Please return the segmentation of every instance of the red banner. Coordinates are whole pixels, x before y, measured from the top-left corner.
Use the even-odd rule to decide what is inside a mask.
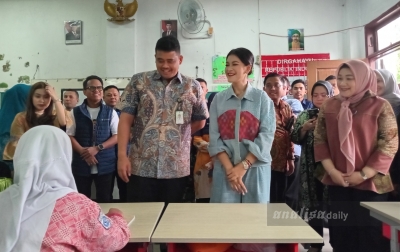
[[[331,55],[328,53],[323,53],[321,54],[302,54],[280,55],[261,55],[261,59],[260,66],[261,64],[262,77],[264,77],[269,73],[276,72],[282,75],[289,76],[307,76],[306,62],[310,61],[329,60]]]

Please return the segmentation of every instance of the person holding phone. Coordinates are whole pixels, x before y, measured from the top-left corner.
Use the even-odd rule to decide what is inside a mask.
[[[291,139],[293,143],[302,145],[302,148],[300,170],[300,183],[301,187],[300,192],[300,206],[303,208],[309,209],[309,212],[315,211],[323,211],[322,205],[323,198],[324,186],[314,175],[316,168],[321,163],[316,163],[314,157],[314,136],[313,132],[315,128],[317,117],[318,117],[319,109],[326,100],[334,95],[332,85],[326,81],[318,81],[313,86],[311,92],[311,96],[314,108],[306,110],[300,113],[294,126],[294,129],[291,134]],[[319,219],[315,218],[313,219],[309,219],[309,225],[318,233],[323,237],[323,218]],[[321,251],[323,246],[323,242],[318,244],[311,244],[310,252],[314,252]]]

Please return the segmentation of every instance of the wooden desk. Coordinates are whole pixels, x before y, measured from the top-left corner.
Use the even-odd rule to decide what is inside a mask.
[[[135,220],[133,222],[130,226],[130,230],[131,236],[129,240],[130,243],[148,243],[159,219],[161,212],[164,206],[164,203],[101,203],[100,206],[103,212],[106,213],[108,212],[110,208],[116,208],[120,209],[123,213],[125,218],[128,223],[132,220],[133,216],[135,216]]]
[[[391,226],[391,252],[399,252],[400,250],[399,242],[398,237],[398,232],[400,229],[400,202],[360,202],[361,206],[366,208],[370,210],[370,215],[375,218]]]
[[[285,204],[169,204],[152,237],[150,242],[157,243],[291,243],[322,243],[323,239],[294,212]],[[280,211],[282,215],[285,211],[290,216],[288,218],[273,218],[274,214],[278,217]],[[290,218],[293,212],[293,219]]]

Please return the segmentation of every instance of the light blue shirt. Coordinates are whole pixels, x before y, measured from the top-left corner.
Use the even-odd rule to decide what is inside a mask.
[[[296,99],[288,99],[287,96],[281,97],[283,98],[281,99],[285,101],[291,106],[293,112],[296,116],[296,117],[304,110],[302,105],[300,101]],[[301,153],[301,145],[298,145],[294,144],[294,153],[295,155],[300,157]]]

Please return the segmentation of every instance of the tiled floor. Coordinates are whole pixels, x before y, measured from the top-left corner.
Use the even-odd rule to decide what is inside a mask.
[[[324,244],[325,244],[323,248],[322,252],[332,252],[333,250],[329,242],[329,230],[326,228],[324,228]],[[306,252],[309,250],[302,248],[304,247],[300,245],[299,248],[299,252]]]

